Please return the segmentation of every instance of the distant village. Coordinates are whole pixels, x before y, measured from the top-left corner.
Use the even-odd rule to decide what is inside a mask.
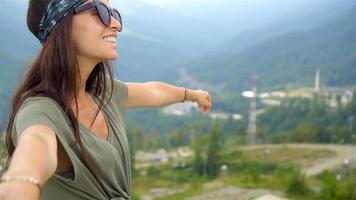
[[[191,148],[187,147],[179,147],[179,148],[171,150],[168,151],[164,149],[160,149],[151,151],[137,151],[135,155],[135,168],[138,169],[145,169],[152,166],[156,166],[169,163],[174,163],[173,166],[174,168],[185,167],[185,162],[184,162],[186,159],[194,156],[194,153]]]
[[[340,106],[345,106],[352,101],[354,95],[355,88],[346,88],[324,87],[320,87],[320,73],[318,69],[316,72],[315,83],[314,87],[306,87],[288,91],[273,91],[260,93],[255,96],[253,91],[246,91],[242,95],[248,98],[251,98],[251,106],[256,98],[259,98],[263,104],[270,106],[279,106],[284,98],[306,98],[310,99],[315,97],[317,95],[321,96],[326,104],[332,108],[336,108]],[[160,149],[148,152],[144,151],[138,151],[135,156],[136,162],[135,168],[140,169],[145,169],[149,167],[168,163],[172,163],[177,167],[184,167],[185,163],[184,160],[194,156],[194,153],[192,149],[188,147],[181,147],[174,150],[168,151],[164,149]],[[189,115],[197,109],[196,104],[188,102],[184,103],[181,103],[168,106],[163,110],[164,113],[169,115],[184,116]],[[249,126],[247,131],[249,144],[256,144],[256,119],[251,119],[251,116],[255,116],[263,112],[263,110],[254,110],[253,106],[251,107],[249,113],[250,117],[249,122]],[[237,120],[243,119],[241,114],[221,113],[210,113],[209,117],[213,119],[219,119],[226,120],[230,119]]]
[[[320,82],[320,71],[318,68],[315,73],[315,79],[313,87],[302,87],[288,91],[271,91],[258,93],[253,91],[257,91],[256,85],[252,86],[252,90],[243,92],[241,95],[247,98],[251,98],[255,97],[259,99],[263,104],[270,106],[279,106],[284,98],[313,98],[317,95],[321,96],[328,105],[333,108],[336,108],[340,106],[344,106],[351,102],[354,94],[353,93],[356,88],[348,87],[329,87],[323,86]],[[187,102],[185,103],[174,104],[164,108],[163,112],[170,115],[183,116],[191,114],[197,107],[197,105],[193,103]],[[238,120],[242,119],[242,115],[238,113],[224,113],[222,112],[216,113],[213,112],[208,115],[213,119],[221,119],[225,120],[229,119]],[[264,111],[257,111],[258,115]]]

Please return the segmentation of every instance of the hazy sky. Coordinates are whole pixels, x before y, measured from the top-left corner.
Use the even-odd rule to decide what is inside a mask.
[[[168,7],[179,6],[195,5],[200,4],[210,4],[225,3],[230,1],[232,0],[141,0],[147,3],[163,7],[170,8]],[[242,1],[240,0],[234,0],[237,1]]]
[[[133,2],[142,5],[146,4],[160,8],[182,16],[186,16],[191,18],[205,21],[207,20],[212,22],[213,24],[222,23],[230,24],[232,26],[238,25],[242,29],[246,29],[254,27],[258,27],[273,23],[281,19],[285,14],[290,13],[294,10],[305,10],[303,9],[298,9],[301,5],[310,4],[310,0],[112,0],[111,3],[113,7],[118,7],[121,12],[125,15],[139,15],[145,11],[135,9],[131,6]],[[322,0],[312,0],[314,3]],[[327,2],[331,0],[323,0]]]
[[[232,3],[235,5],[245,5],[250,4],[248,5],[259,3],[270,3],[287,1],[294,2],[290,0],[139,0],[137,1],[141,1],[155,5],[168,8],[176,6],[185,6],[204,5],[212,5],[227,4]]]
[[[292,0],[116,0],[110,2],[113,4],[130,1],[141,2],[142,2],[153,5],[168,9],[178,7],[203,6],[201,7],[208,6],[213,6],[226,5],[239,6],[243,7],[247,5],[248,6],[257,6],[265,4],[272,4],[276,3],[285,4],[289,4],[293,3],[295,5],[301,4],[305,2],[309,2],[311,0],[296,0],[298,1]]]
[[[129,4],[130,6],[134,2],[142,4],[147,4],[165,9],[178,14],[192,16],[200,16],[204,18],[206,14],[211,13],[211,15],[217,14],[216,18],[224,15],[245,16],[246,13],[250,13],[251,16],[258,15],[262,15],[263,17],[264,12],[269,12],[272,10],[283,13],[283,11],[288,12],[303,5],[307,5],[314,4],[323,0],[313,0],[312,4],[309,0],[113,0],[109,3],[111,3],[113,7],[118,7],[127,14],[131,12]],[[323,1],[336,1],[334,0],[325,0]]]

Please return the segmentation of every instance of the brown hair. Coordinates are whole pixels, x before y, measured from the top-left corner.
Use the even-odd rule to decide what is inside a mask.
[[[80,147],[83,156],[89,169],[97,180],[99,175],[95,166],[96,164],[81,140],[79,132],[79,124],[75,114],[71,107],[71,102],[74,100],[76,104],[76,112],[78,115],[78,107],[77,96],[79,89],[79,82],[81,78],[77,59],[75,53],[71,35],[73,14],[70,14],[57,24],[43,44],[43,47],[37,57],[28,67],[22,81],[14,94],[12,101],[9,119],[6,131],[6,145],[8,153],[8,157],[7,164],[9,164],[15,148],[11,135],[14,121],[16,114],[26,99],[35,96],[48,97],[56,101],[64,111],[68,117],[77,143]],[[91,124],[92,127],[94,121],[103,105],[106,96],[107,86],[107,74],[109,74],[111,83],[113,82],[113,74],[111,64],[107,61],[97,64],[89,76],[85,86],[85,91],[91,91],[97,96],[101,96],[99,107]],[[30,0],[27,15],[27,24],[30,31],[36,36],[38,32],[38,27],[42,13],[50,2],[47,0]],[[112,94],[113,84],[111,85],[111,89],[108,101],[110,100]]]

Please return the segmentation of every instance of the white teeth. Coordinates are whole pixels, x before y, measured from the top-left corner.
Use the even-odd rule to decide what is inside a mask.
[[[114,37],[106,37],[104,38],[103,38],[106,42],[115,43],[116,43],[116,38]]]

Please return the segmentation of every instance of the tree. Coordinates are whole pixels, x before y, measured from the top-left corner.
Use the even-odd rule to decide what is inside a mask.
[[[143,143],[143,149],[147,150],[152,149],[156,149],[165,147],[165,143],[162,137],[158,132],[156,129],[152,129],[147,133],[149,134],[145,135]]]
[[[169,134],[169,143],[171,147],[178,147],[187,145],[189,141],[189,138],[187,138],[187,135],[185,131],[183,130],[173,129]]]
[[[130,124],[127,128],[127,134],[130,151],[132,167],[133,167],[134,170],[135,160],[135,155],[138,150],[142,149],[143,143],[143,136],[142,132],[140,128],[134,125]]]
[[[219,169],[219,151],[221,150],[222,146],[223,138],[222,129],[220,124],[215,124],[211,130],[210,132],[209,139],[209,143],[207,153],[207,159],[206,164],[207,170],[206,172],[209,177],[214,178],[218,175]]]
[[[207,140],[208,138],[204,136],[204,135],[200,133],[201,134],[196,134],[196,135],[192,141],[192,145],[195,155],[195,157],[193,163],[193,172],[199,176],[203,176],[204,175],[206,171],[205,166],[206,163],[204,158],[206,157],[206,146]]]

